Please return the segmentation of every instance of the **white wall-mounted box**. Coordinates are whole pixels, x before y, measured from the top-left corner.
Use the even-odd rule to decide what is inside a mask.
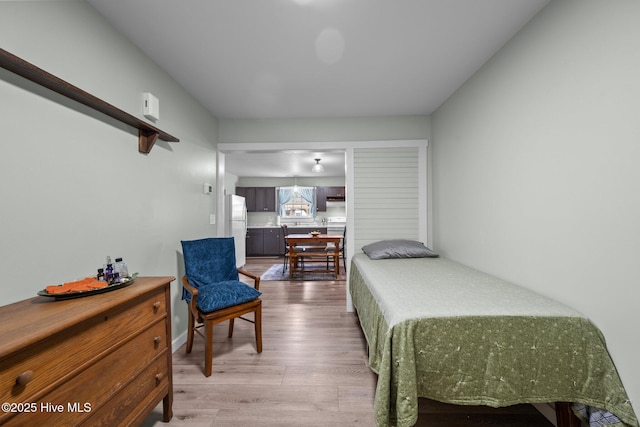
[[[146,118],[153,120],[159,120],[159,102],[158,98],[148,92],[143,94],[143,113]]]

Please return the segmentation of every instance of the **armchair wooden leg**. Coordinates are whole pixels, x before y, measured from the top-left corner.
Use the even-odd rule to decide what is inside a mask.
[[[193,315],[189,310],[188,323],[188,334],[186,346],[186,353],[191,353],[193,344],[194,336],[195,320]]]
[[[262,352],[262,344],[261,311],[261,301],[260,303],[257,307],[255,313],[255,326],[256,344],[257,352],[260,353]]]
[[[228,337],[231,338],[233,334],[234,324],[234,318],[232,318],[229,320]]]
[[[207,377],[211,376],[212,372],[212,367],[213,345],[213,327],[214,325],[212,321],[206,321],[205,324],[205,375]]]

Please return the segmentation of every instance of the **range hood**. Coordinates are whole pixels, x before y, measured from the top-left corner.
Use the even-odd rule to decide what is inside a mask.
[[[329,209],[346,209],[346,202],[344,201],[327,201],[326,204],[326,208]]]

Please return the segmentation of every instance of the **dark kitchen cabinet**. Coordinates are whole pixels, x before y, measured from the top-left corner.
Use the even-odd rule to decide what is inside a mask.
[[[282,255],[284,252],[284,242],[281,228],[248,228],[246,240],[246,256],[273,256]]]
[[[275,187],[236,187],[236,194],[245,197],[248,212],[276,212],[276,206]]]
[[[325,196],[327,201],[345,201],[345,187],[343,186],[341,187],[326,187],[326,196]]]
[[[316,194],[317,212],[325,212],[327,209],[326,201],[345,201],[345,187],[339,187],[335,186],[333,187],[316,187]]]
[[[256,187],[256,207],[255,205],[256,212],[276,212],[276,204],[275,187]]]
[[[236,187],[236,194],[245,198],[246,207],[248,212],[255,212],[256,191],[256,187]]]
[[[327,187],[316,187],[316,210],[319,212],[324,212],[327,210],[326,203],[326,191]]]
[[[282,228],[264,228],[263,255],[282,255],[284,252],[284,241],[282,235]]]
[[[246,245],[246,256],[263,256],[264,236],[264,229],[260,228],[247,228]]]

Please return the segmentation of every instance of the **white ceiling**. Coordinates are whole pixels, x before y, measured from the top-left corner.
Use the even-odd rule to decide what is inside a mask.
[[[313,176],[328,177],[345,176],[345,153],[338,151],[326,151],[320,152],[297,150],[293,151],[282,151],[273,153],[265,152],[255,152],[232,154],[225,154],[225,170],[237,176],[244,177],[309,177]],[[326,169],[321,173],[315,173],[310,170],[315,163],[314,158],[321,158],[320,164]]]
[[[170,75],[216,117],[223,119],[250,118],[266,119],[397,116],[431,114],[539,11],[550,0],[86,0],[104,17]]]

